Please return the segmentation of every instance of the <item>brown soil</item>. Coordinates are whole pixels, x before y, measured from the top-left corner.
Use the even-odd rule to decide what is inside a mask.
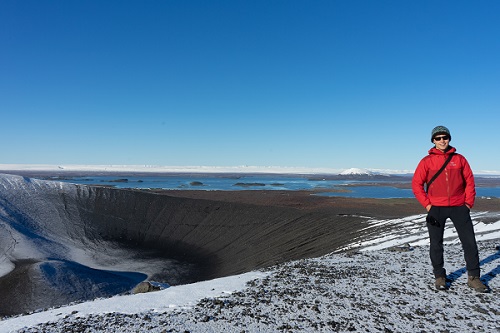
[[[335,197],[317,196],[315,191],[271,191],[257,190],[235,191],[175,190],[158,190],[154,193],[164,194],[170,196],[187,198],[251,204],[255,205],[289,207],[309,211],[328,211],[336,215],[343,214],[362,215],[381,218],[394,218],[426,213],[424,209],[415,199],[382,199]],[[491,211],[500,211],[500,199],[496,198],[490,199],[477,198],[474,210]]]

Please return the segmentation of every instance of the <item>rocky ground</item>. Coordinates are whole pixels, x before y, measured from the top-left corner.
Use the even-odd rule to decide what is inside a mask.
[[[281,264],[271,268],[267,277],[251,281],[245,290],[236,291],[227,297],[207,298],[200,300],[197,306],[163,312],[149,312],[134,314],[112,313],[79,317],[78,312],[58,321],[24,329],[17,332],[241,332],[302,332],[306,331],[331,332],[498,332],[500,328],[500,278],[500,253],[497,241],[487,241],[479,243],[482,261],[483,281],[489,285],[491,292],[483,294],[477,293],[466,286],[466,274],[463,268],[463,255],[459,245],[446,246],[446,254],[450,288],[446,291],[435,291],[429,270],[426,245],[399,251],[386,250],[333,254],[313,259],[304,259]]]

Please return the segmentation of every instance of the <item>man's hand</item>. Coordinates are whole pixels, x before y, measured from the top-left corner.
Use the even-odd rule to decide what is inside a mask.
[[[429,212],[432,206],[432,204],[431,206],[430,204],[426,206],[427,213],[428,212]]]

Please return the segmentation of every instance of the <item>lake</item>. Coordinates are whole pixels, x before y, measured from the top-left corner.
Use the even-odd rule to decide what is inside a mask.
[[[373,180],[368,181],[347,179],[337,180],[310,179],[304,176],[282,175],[247,175],[227,176],[219,175],[178,175],[156,176],[97,176],[77,177],[57,180],[76,184],[112,186],[118,188],[126,188],[184,190],[280,190],[321,190],[317,195],[328,196],[337,196],[363,198],[413,198],[412,189],[390,186],[396,184],[410,183],[410,178],[404,181],[377,181],[375,186]],[[477,197],[500,197],[500,187],[476,187]]]

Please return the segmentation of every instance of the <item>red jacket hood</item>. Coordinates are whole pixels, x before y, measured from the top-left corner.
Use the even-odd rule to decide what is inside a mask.
[[[457,152],[456,151],[456,148],[449,146],[449,149],[445,152],[442,151],[434,147],[428,150],[429,155],[435,154],[438,155],[446,155]]]

